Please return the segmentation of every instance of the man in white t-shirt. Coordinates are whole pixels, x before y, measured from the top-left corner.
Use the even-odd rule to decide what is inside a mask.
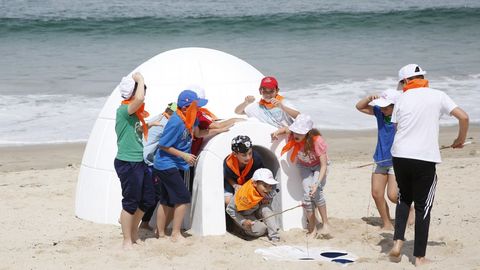
[[[415,231],[414,250],[413,254],[416,258],[415,265],[421,265],[427,262],[425,257],[430,219],[430,213],[433,203],[437,181],[436,170],[436,164],[441,162],[438,140],[439,130],[439,120],[442,115],[451,115],[458,119],[459,125],[458,135],[451,145],[452,148],[462,148],[466,138],[469,121],[468,116],[461,108],[456,105],[448,95],[441,91],[429,88],[428,81],[423,78],[426,72],[416,64],[410,64],[401,68],[399,72],[399,85],[404,92],[396,102],[391,121],[395,123],[397,129],[391,151],[393,158],[393,165],[399,189],[399,201],[396,208],[395,221],[394,244],[389,256],[400,257],[410,206],[414,201],[415,213]]]
[[[277,80],[273,77],[264,77],[261,82],[259,89],[259,91],[262,96],[260,101],[254,103],[256,97],[250,96],[245,97],[245,101],[238,105],[235,109],[235,113],[240,114],[245,114],[249,117],[254,117],[263,122],[279,128],[291,125],[299,113],[299,112],[292,107],[288,102],[285,102],[283,97],[278,94],[279,90]]]

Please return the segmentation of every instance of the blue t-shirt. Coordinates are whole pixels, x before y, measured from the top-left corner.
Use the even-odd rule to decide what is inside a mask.
[[[192,137],[185,125],[176,112],[170,117],[170,118],[163,131],[163,133],[159,141],[158,145],[162,147],[172,147],[182,152],[191,153]],[[155,155],[154,162],[154,168],[158,170],[165,170],[173,168],[177,168],[181,170],[188,170],[189,166],[183,158],[172,155],[164,151],[160,148]],[[198,120],[196,120],[194,126],[194,127],[198,126]]]
[[[373,157],[375,162],[386,160],[387,161],[382,162],[376,164],[380,166],[388,167],[393,165],[392,160],[391,149],[396,131],[393,123],[386,119],[379,106],[374,106],[373,109],[374,114],[377,120],[378,134],[378,138],[375,152]]]

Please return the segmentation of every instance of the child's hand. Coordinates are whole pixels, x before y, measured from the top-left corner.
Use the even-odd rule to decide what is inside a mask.
[[[161,124],[162,123],[158,120],[154,121],[148,123],[150,127],[155,126],[160,126]]]
[[[456,138],[452,144],[451,147],[454,148],[462,148],[464,147],[465,139],[460,138]]]
[[[144,79],[141,73],[137,72],[136,72],[132,75],[132,79],[136,82],[139,83],[139,82],[144,80]]]
[[[377,95],[372,95],[368,97],[369,102],[370,102],[376,99],[381,98]]]
[[[263,198],[261,202],[261,204],[269,204],[270,203],[270,199],[266,198]]]
[[[242,186],[243,185],[236,184],[232,187],[234,187],[235,194]]]
[[[313,197],[316,191],[317,191],[318,185],[316,184],[314,184],[310,186],[310,190],[309,195],[311,197]]]
[[[255,97],[250,95],[245,97],[245,102],[249,104],[254,102],[255,101]]]
[[[270,101],[270,103],[276,107],[277,107],[281,109],[283,108],[283,105],[281,101],[276,99],[277,98],[272,98]]]
[[[254,221],[247,219],[243,222],[242,226],[244,229],[249,230],[251,231],[252,229],[253,224],[254,226]]]
[[[194,155],[190,153],[184,153],[183,152],[182,157],[190,166],[194,166],[196,162],[197,157]]]
[[[271,141],[274,142],[272,141],[278,140],[278,131],[276,131],[270,134],[271,136]]]

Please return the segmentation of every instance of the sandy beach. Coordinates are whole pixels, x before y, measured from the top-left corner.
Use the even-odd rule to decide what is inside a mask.
[[[167,240],[157,240],[150,231],[142,231],[143,244],[128,252],[121,250],[122,234],[119,226],[97,224],[76,218],[74,212],[75,191],[84,145],[80,144],[46,145],[0,148],[0,203],[2,207],[0,218],[2,244],[0,248],[0,269],[164,269],[301,269],[319,267],[326,269],[343,269],[342,265],[328,262],[285,262],[266,260],[253,251],[273,246],[264,237],[249,242],[232,235],[202,237],[194,235],[181,244],[174,244]],[[333,229],[333,238],[309,240],[310,247],[328,247],[350,251],[360,258],[347,269],[413,269],[413,226],[407,229],[407,238],[401,261],[397,263],[390,262],[386,255],[392,245],[393,231],[381,231],[379,216],[370,193],[370,183],[371,167],[355,168],[360,165],[370,163],[376,141],[376,130],[358,132],[346,131],[323,131],[324,136],[329,146],[329,156],[332,162],[326,186],[327,206]],[[479,126],[472,126],[468,132],[475,142],[461,150],[446,149],[442,151],[443,162],[436,167],[439,179],[432,215],[427,255],[434,262],[423,269],[480,269],[480,209],[475,202],[480,190],[478,179],[480,164]],[[282,231],[282,242],[277,245],[306,245],[303,230]],[[441,128],[439,145],[449,145],[456,136],[457,128]],[[390,204],[390,213],[394,217],[394,206]]]

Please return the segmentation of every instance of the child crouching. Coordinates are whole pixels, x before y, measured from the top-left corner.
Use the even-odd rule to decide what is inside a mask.
[[[226,211],[238,225],[242,228],[244,233],[250,236],[259,237],[267,233],[270,240],[275,242],[281,240],[278,232],[279,228],[274,217],[270,217],[273,213],[271,206],[271,201],[276,192],[273,187],[278,183],[274,178],[272,173],[269,169],[263,168],[259,168],[253,175],[252,179],[248,181],[237,190],[227,206]]]

